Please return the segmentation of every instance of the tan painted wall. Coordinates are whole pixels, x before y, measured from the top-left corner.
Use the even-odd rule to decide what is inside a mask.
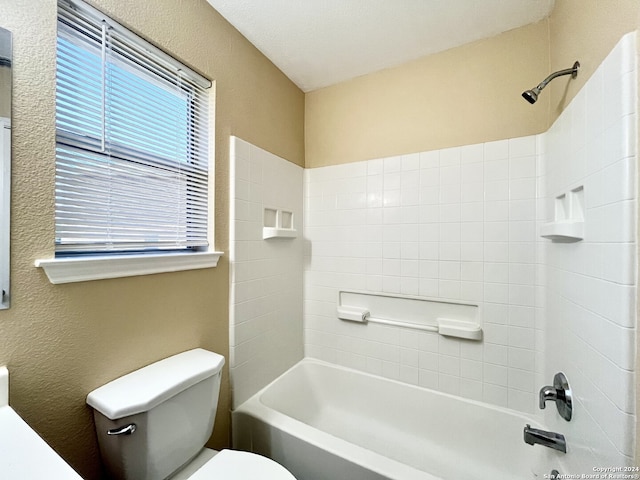
[[[12,308],[0,313],[0,363],[9,365],[11,380],[11,405],[86,479],[100,478],[100,464],[90,409],[85,406],[85,395],[92,389],[120,375],[173,353],[200,346],[228,356],[228,311],[229,269],[227,257],[214,269],[53,286],[41,270],[33,266],[34,259],[52,257],[54,250],[54,119],[56,2],[52,0],[0,0],[0,25],[14,33],[14,73],[12,223]],[[202,0],[97,0],[93,3],[216,81],[216,248],[228,251],[229,193],[228,137],[231,133],[302,165],[304,160],[304,94]],[[212,445],[220,447],[229,444],[229,378],[226,370]]]
[[[306,167],[312,167],[344,163],[405,153],[469,144],[543,132],[549,127],[624,34],[638,28],[640,4],[637,0],[557,0],[551,16],[537,24],[516,29],[494,37],[423,58],[389,69],[308,93],[306,97]],[[569,76],[554,80],[532,107],[519,96],[523,90],[533,87],[553,71],[571,67],[576,59],[581,61],[581,69],[578,78],[570,83]]]
[[[548,125],[548,97],[541,99],[533,108],[520,97],[522,91],[537,84],[542,73],[548,71],[548,23],[544,20],[536,24],[510,31],[489,39],[472,43],[389,69],[308,93],[306,97],[305,135],[306,139],[306,167],[316,167],[507,138],[544,132]]]

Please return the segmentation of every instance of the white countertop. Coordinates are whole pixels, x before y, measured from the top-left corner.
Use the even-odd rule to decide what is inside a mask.
[[[0,477],[4,480],[40,480],[44,479],[69,480],[83,480],[80,476],[8,405],[8,372],[6,367],[0,367]]]

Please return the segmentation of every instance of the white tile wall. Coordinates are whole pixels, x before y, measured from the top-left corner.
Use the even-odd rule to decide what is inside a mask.
[[[308,240],[305,279],[305,354],[396,379],[532,413],[534,405],[535,291],[536,259],[535,211],[537,140],[535,136],[387,158],[305,171],[305,236]],[[340,288],[474,302],[482,305],[485,341],[477,343],[449,339],[429,332],[414,332],[387,326],[346,324],[335,317],[336,294]]]
[[[230,304],[230,364],[233,408],[239,405],[303,357],[302,323],[303,218],[302,168],[233,136],[231,142],[231,188],[230,269],[231,281]],[[297,239],[262,239],[263,207],[282,208],[294,213],[294,227],[300,232]]]
[[[541,222],[551,221],[553,214],[553,201],[556,196],[580,185],[584,185],[586,234],[583,242],[566,244],[541,240],[540,252],[546,271],[545,307],[546,333],[544,338],[547,360],[538,381],[549,383],[556,371],[562,370],[568,377],[575,395],[575,419],[568,423],[560,419],[553,408],[544,410],[545,423],[566,435],[572,454],[566,456],[566,473],[592,473],[591,466],[614,465],[633,465],[635,416],[636,255],[636,171],[637,93],[635,36],[632,32],[623,38],[547,133],[540,185],[543,194]]]

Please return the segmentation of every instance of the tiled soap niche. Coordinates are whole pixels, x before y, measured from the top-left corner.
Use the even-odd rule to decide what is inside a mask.
[[[294,227],[294,216],[292,211],[281,209],[266,207],[265,206],[263,216],[263,239],[276,238],[293,238],[297,237],[297,231]]]
[[[554,220],[541,226],[540,236],[556,242],[563,242],[567,243],[580,241],[584,239],[585,222],[584,217],[584,186],[581,185],[555,197],[554,202]]]

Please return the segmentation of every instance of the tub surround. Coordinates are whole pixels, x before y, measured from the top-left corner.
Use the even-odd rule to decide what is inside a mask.
[[[547,328],[537,347],[538,354],[546,358],[536,382],[539,386],[548,384],[556,371],[561,370],[567,375],[575,395],[575,419],[567,423],[550,408],[542,412],[545,423],[553,430],[563,432],[572,448],[564,473],[593,473],[589,466],[612,465],[634,465],[636,407],[634,394],[636,382],[635,348],[637,279],[636,239],[637,113],[637,68],[636,33],[629,33],[622,38],[544,136],[538,183],[539,198],[538,223],[542,225],[553,220],[558,196],[565,194],[583,195],[584,240],[576,243],[563,243],[540,239],[538,252],[542,275],[538,276],[538,315]]]
[[[305,264],[305,353],[309,356],[406,382],[533,414],[535,404],[535,341],[541,326],[535,323],[536,247],[536,171],[540,137],[532,136],[307,170],[305,170],[305,237],[309,242]],[[389,326],[369,324],[364,330],[335,320],[335,302],[339,290],[352,290],[392,295],[419,296],[436,300],[476,304],[481,313],[478,319],[483,329],[483,342],[479,343]]]
[[[302,168],[236,137],[231,137],[231,224],[230,253],[230,363],[233,408],[237,406],[281,374],[303,357],[302,323],[303,271],[303,195]]]

